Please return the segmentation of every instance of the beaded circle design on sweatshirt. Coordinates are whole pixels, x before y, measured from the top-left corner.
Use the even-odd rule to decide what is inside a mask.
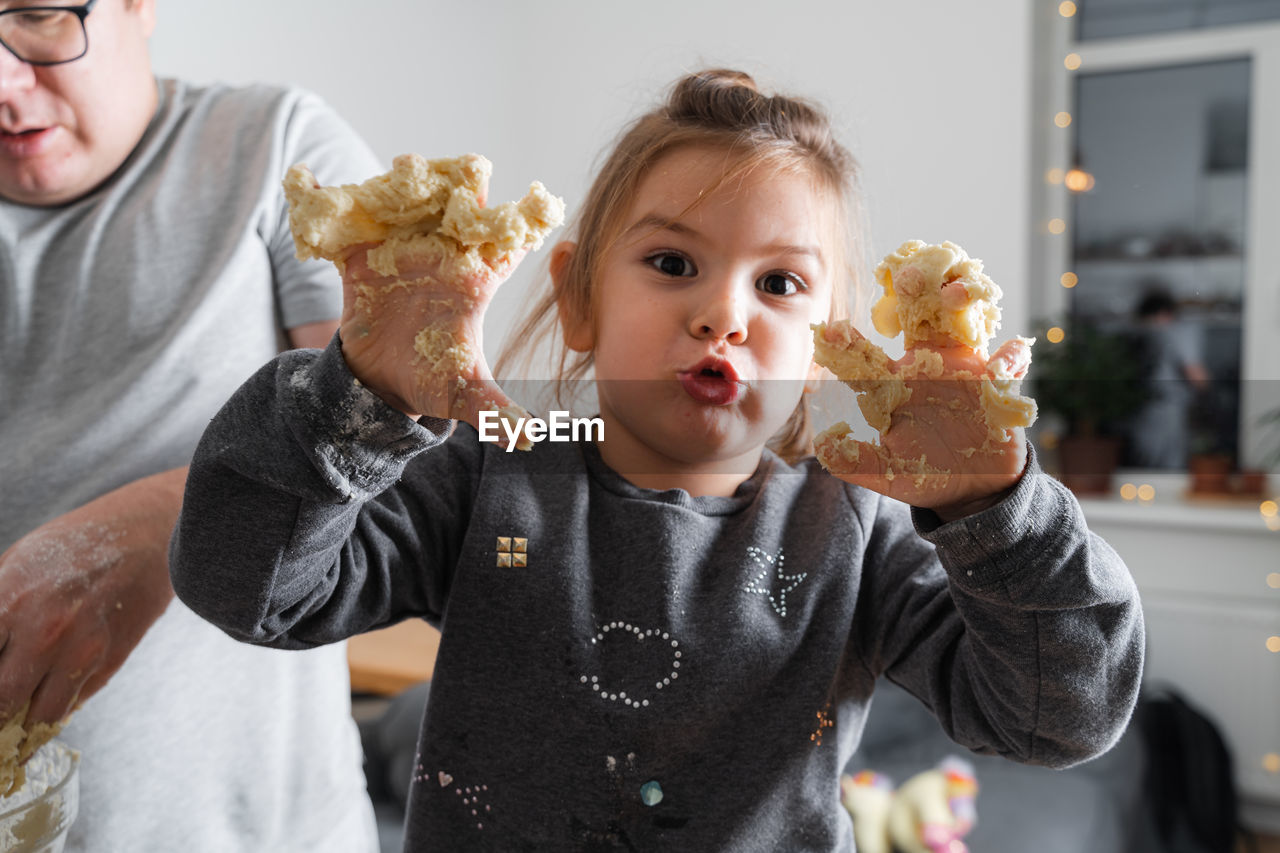
[[[638,673],[624,683],[607,683],[597,674],[582,674],[579,682],[588,687],[605,702],[620,703],[638,710],[649,707],[660,691],[669,688],[679,677],[683,654],[678,640],[662,629],[646,628],[626,622],[609,622],[599,626],[597,633],[590,641],[593,646],[604,647],[617,642],[632,641],[639,644],[647,644],[656,663],[654,672],[666,673],[650,682],[643,680],[645,675]],[[608,654],[606,647],[601,654]]]

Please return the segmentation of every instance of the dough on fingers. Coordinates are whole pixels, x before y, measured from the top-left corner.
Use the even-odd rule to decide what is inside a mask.
[[[877,265],[875,275],[884,292],[871,311],[876,330],[889,337],[903,336],[907,353],[897,363],[855,329],[848,319],[814,326],[815,361],[832,372],[858,394],[858,404],[868,424],[884,436],[893,425],[894,414],[932,381],[978,382],[977,400],[987,428],[985,440],[977,447],[957,449],[965,457],[1009,441],[1015,428],[1030,426],[1036,418],[1036,401],[1019,393],[1029,360],[1030,338],[1017,338],[1002,345],[993,358],[987,354],[987,345],[999,327],[1001,290],[982,270],[982,264],[954,243],[930,244],[911,239]],[[891,456],[883,447],[854,440],[847,423],[834,424],[814,440],[819,460],[834,473],[910,474],[915,477],[952,472],[929,467],[923,459],[902,459]],[[965,370],[948,371],[938,347],[966,347],[977,354],[986,367],[980,374]],[[938,401],[940,405],[958,405],[953,401]]]
[[[23,764],[46,743],[58,734],[64,723],[34,723],[28,726],[26,719],[29,706],[24,705],[17,714],[0,726],[0,798],[10,796],[22,788],[26,780]]]
[[[488,208],[482,204],[493,165],[477,154],[429,160],[415,153],[396,157],[391,170],[359,184],[321,187],[304,163],[290,167],[283,184],[298,258],[326,258],[342,268],[348,253],[355,245],[376,244],[366,252],[367,267],[385,277],[398,278],[402,262],[437,270],[431,278],[378,286],[355,284],[357,310],[371,315],[388,288],[427,286],[446,293],[429,301],[446,315],[473,311],[478,293],[474,281],[524,252],[538,249],[547,235],[564,221],[564,202],[535,181],[523,198]],[[474,379],[481,355],[454,327],[433,324],[420,329],[413,342],[416,369],[423,384],[451,394],[453,411],[464,415],[475,397],[493,395],[492,383]],[[496,410],[502,420],[514,425],[529,414],[517,405],[485,399],[480,408]],[[517,447],[530,450],[532,442],[522,432]]]

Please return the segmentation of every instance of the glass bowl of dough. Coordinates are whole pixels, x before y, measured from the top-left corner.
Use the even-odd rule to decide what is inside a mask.
[[[61,853],[70,827],[77,815],[79,802],[79,753],[58,740],[52,740],[39,749],[25,765],[25,783],[11,795],[0,799],[0,853]]]

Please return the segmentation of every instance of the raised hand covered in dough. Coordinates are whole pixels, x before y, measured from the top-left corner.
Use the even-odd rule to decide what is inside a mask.
[[[339,333],[344,357],[354,376],[391,405],[412,416],[424,415],[463,420],[478,426],[480,411],[495,411],[512,422],[526,414],[495,384],[482,352],[482,318],[495,293],[529,250],[538,248],[546,235],[563,221],[563,202],[535,183],[523,199],[489,209],[484,205],[490,167],[488,161],[476,155],[429,161],[413,154],[396,158],[391,171],[359,185],[319,187],[304,166],[295,166],[284,181],[299,257],[322,257],[335,261],[344,279],[344,307]]]
[[[889,337],[904,334],[905,354],[895,362],[846,321],[814,326],[815,360],[859,393],[859,406],[869,425],[879,431],[879,444],[854,439],[848,423],[838,423],[821,433],[814,441],[817,458],[834,476],[917,506],[932,509],[945,519],[958,518],[990,506],[1019,479],[1027,460],[1023,428],[1035,421],[1035,401],[1018,393],[1030,363],[1031,339],[1013,338],[988,356],[986,346],[999,324],[1000,289],[982,271],[982,263],[951,242],[934,245],[909,240],[877,267],[876,275],[885,292],[872,311],[876,329]]]
[[[371,269],[367,255],[376,250],[358,246],[343,264],[344,306],[339,332],[344,358],[355,377],[391,405],[412,417],[423,415],[461,420],[478,426],[480,411],[496,411],[514,421],[526,413],[497,386],[483,357],[482,318],[496,291],[522,258],[523,251],[463,275],[436,260],[425,258],[398,258],[399,272],[389,277]]]

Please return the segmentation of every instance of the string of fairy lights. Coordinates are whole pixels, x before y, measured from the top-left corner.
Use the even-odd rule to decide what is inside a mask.
[[[1045,177],[1049,185],[1062,186],[1069,192],[1077,193],[1090,191],[1094,187],[1096,178],[1074,163],[1068,168],[1054,167],[1049,169]],[[1053,123],[1059,130],[1067,130],[1072,124],[1073,116],[1069,110],[1058,110],[1053,117]],[[1083,63],[1080,54],[1073,51],[1066,54],[1062,61],[1067,72],[1079,71]],[[1067,231],[1066,221],[1058,216],[1048,220],[1047,229],[1051,235],[1060,236]],[[1058,7],[1058,13],[1064,19],[1071,19],[1078,13],[1077,4],[1071,0],[1063,0]],[[1066,338],[1065,330],[1057,325],[1047,329],[1046,338],[1052,344],[1060,343]],[[1059,281],[1064,288],[1073,289],[1079,282],[1078,276],[1073,271],[1066,271],[1061,274]]]
[[[1049,185],[1062,187],[1066,192],[1077,194],[1091,191],[1096,186],[1096,178],[1074,158],[1068,167],[1055,166],[1046,170],[1045,179]],[[1129,482],[1122,485],[1118,491],[1119,497],[1125,501],[1140,503],[1153,503],[1157,495],[1154,484]],[[1280,506],[1274,498],[1260,501],[1258,509],[1261,519],[1271,531],[1280,531]],[[1062,57],[1062,65],[1067,73],[1078,72],[1085,62],[1080,53],[1070,50]],[[1074,118],[1069,109],[1059,109],[1051,116],[1055,128],[1065,131],[1071,128]],[[1078,4],[1072,0],[1063,0],[1058,4],[1057,11],[1064,24],[1078,14]],[[1066,234],[1068,225],[1065,219],[1055,216],[1048,220],[1045,226],[1048,233],[1056,237]],[[1059,284],[1068,291],[1080,283],[1079,275],[1071,270],[1064,270],[1059,277]],[[1055,325],[1047,329],[1045,336],[1049,343],[1058,344],[1066,339],[1066,329]],[[1280,653],[1280,637],[1271,637],[1267,645],[1271,651]],[[1280,572],[1269,576],[1268,583],[1274,588],[1280,589]],[[1275,759],[1276,768],[1274,772],[1280,772],[1280,754]]]
[[[1095,177],[1084,170],[1077,160],[1067,168],[1053,167],[1046,172],[1045,179],[1052,186],[1061,186],[1066,191],[1074,194],[1091,191],[1095,185]],[[1122,501],[1144,504],[1154,503],[1157,495],[1155,486],[1149,483],[1126,482],[1117,490]],[[1258,506],[1259,515],[1269,530],[1280,531],[1280,506],[1275,499],[1263,499]],[[1280,774],[1280,752],[1266,752],[1260,759],[1261,769],[1270,774]],[[1084,63],[1081,55],[1073,51],[1063,56],[1062,65],[1068,73],[1079,71]],[[1058,110],[1052,119],[1056,129],[1065,130],[1071,127],[1073,116],[1069,110]],[[1067,223],[1063,218],[1053,217],[1046,223],[1049,235],[1060,236],[1067,232]],[[1064,19],[1072,19],[1078,12],[1077,4],[1071,0],[1063,0],[1058,6],[1058,14]],[[1069,290],[1079,285],[1079,277],[1074,271],[1066,270],[1060,274],[1059,284]],[[1058,325],[1047,329],[1046,338],[1052,344],[1061,343],[1066,337],[1066,331]],[[1280,654],[1280,634],[1266,637],[1265,647],[1271,654]],[[1270,572],[1265,579],[1269,590],[1280,590],[1280,572]]]

